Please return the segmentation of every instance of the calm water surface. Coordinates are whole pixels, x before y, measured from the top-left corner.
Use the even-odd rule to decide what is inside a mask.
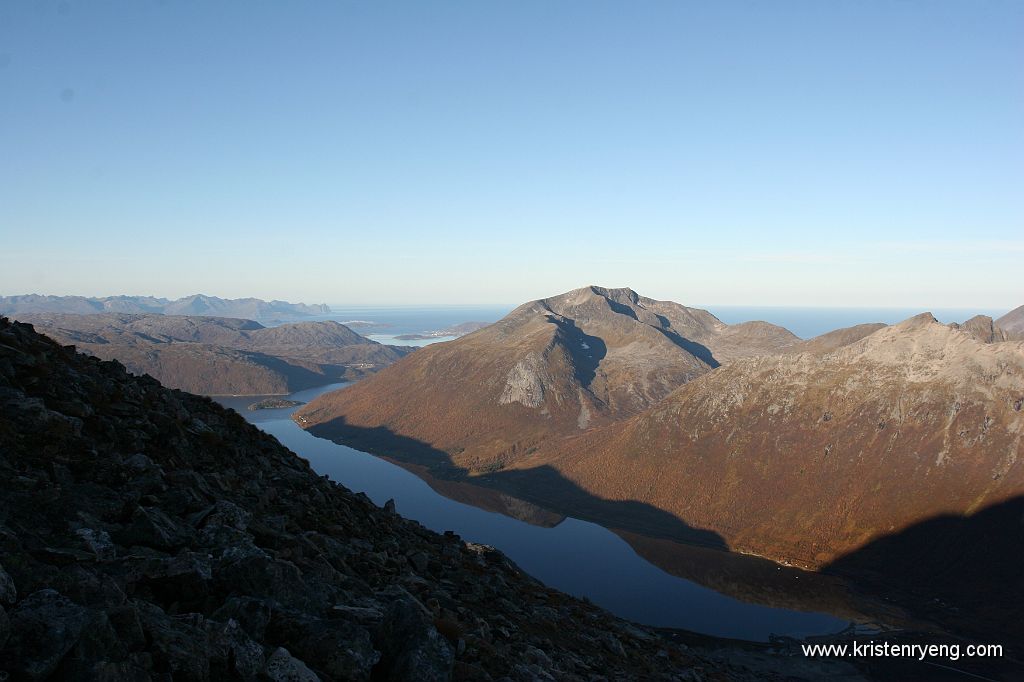
[[[552,527],[533,525],[502,514],[484,510],[442,496],[416,475],[383,459],[313,436],[297,427],[290,418],[293,408],[251,411],[245,408],[260,397],[218,398],[222,404],[231,407],[310,462],[314,469],[355,491],[363,491],[379,506],[392,497],[400,514],[436,531],[453,530],[465,539],[497,547],[528,572],[550,586],[577,596],[584,596],[622,617],[648,625],[681,628],[707,634],[762,641],[772,634],[798,636],[836,632],[847,626],[849,621],[831,615],[748,603],[671,574],[640,557],[621,536],[596,524],[568,517]],[[766,562],[715,551],[715,563],[755,562],[763,572]],[[341,384],[294,393],[290,398],[307,402],[318,395],[345,385]],[[799,580],[800,575],[790,575],[789,580]]]

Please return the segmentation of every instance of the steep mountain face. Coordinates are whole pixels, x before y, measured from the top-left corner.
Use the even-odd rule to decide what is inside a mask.
[[[499,322],[454,341],[426,347],[366,381],[318,399],[297,414],[301,424],[325,435],[340,436],[355,429],[381,428],[447,452],[455,464],[470,469],[490,469],[527,455],[547,438],[569,434],[640,413],[679,387],[723,363],[754,354],[778,352],[799,340],[785,329],[764,323],[727,326],[708,312],[639,296],[631,290],[589,287],[522,305]]]
[[[359,378],[393,362],[411,349],[378,344],[333,321],[296,323],[267,328],[254,321],[229,318],[106,313],[93,315],[55,314],[19,314],[17,318],[31,323],[52,337],[104,359],[117,359],[135,374],[149,374],[166,385],[197,393],[220,395],[283,394],[344,379]]]
[[[995,343],[1012,339],[1013,335],[997,325],[990,317],[983,315],[977,315],[962,323],[951,323],[951,327],[965,332],[970,334],[983,343]]]
[[[996,320],[995,324],[1002,329],[1016,335],[1024,336],[1024,304]]]
[[[983,343],[973,331],[946,327],[926,313],[825,354],[806,353],[737,361],[686,385],[640,416],[553,446],[536,455],[532,463],[543,462],[579,486],[604,499],[640,501],[666,511],[692,526],[716,531],[731,548],[807,567],[819,567],[880,537],[897,532],[918,521],[945,514],[967,515],[1024,494],[1024,344],[1011,342]]]
[[[723,643],[712,654],[677,645],[648,630],[620,620],[592,605],[543,587],[494,549],[465,542],[453,534],[438,535],[322,477],[274,439],[210,400],[163,388],[153,378],[128,376],[121,365],[78,354],[35,333],[30,326],[0,320],[0,667],[15,679],[124,680],[303,680],[696,679],[747,680],[805,679],[852,672],[842,665],[745,656],[752,669],[728,662],[744,653]]]
[[[296,304],[276,300],[269,302],[254,298],[236,299],[223,299],[199,294],[176,300],[143,296],[116,296],[101,298],[92,298],[77,296],[46,296],[28,295],[0,297],[0,314],[17,315],[32,313],[54,313],[91,314],[107,312],[215,316],[260,320],[284,319],[329,314],[330,308],[323,304],[316,305]]]

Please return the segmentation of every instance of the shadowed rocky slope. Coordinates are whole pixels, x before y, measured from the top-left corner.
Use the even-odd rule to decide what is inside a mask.
[[[755,657],[753,670],[729,663],[746,655],[726,646],[707,654],[676,645],[590,605],[541,586],[492,549],[431,532],[315,474],[305,462],[237,415],[206,399],[163,388],[154,379],[129,376],[120,365],[76,353],[34,333],[30,326],[0,321],[0,668],[20,679],[255,680],[372,679],[376,680],[799,679],[770,672],[775,668],[802,669],[807,679],[850,669],[823,664]]]
[[[448,452],[457,466],[482,470],[502,466],[533,451],[547,438],[562,436],[637,414],[682,385],[725,363],[747,356],[780,351],[799,340],[781,327],[757,322],[728,326],[706,311],[642,297],[630,290],[589,287],[523,305],[498,322],[457,340],[424,348],[388,369],[345,390],[323,396],[299,412],[300,424],[320,427],[319,433],[330,433],[332,421],[342,417],[348,427],[382,427]]]
[[[18,314],[18,319],[31,323],[51,337],[101,358],[119,360],[133,373],[150,375],[168,386],[201,394],[226,395],[282,394],[335,381],[360,378],[393,362],[409,352],[411,348],[383,345],[366,338],[339,323],[331,321],[295,323],[266,328],[254,321],[230,318],[106,313],[93,315],[61,314]]]
[[[824,572],[856,577],[860,584],[893,601],[911,606],[917,614],[956,632],[965,633],[980,640],[1004,643],[1010,656],[1020,661],[1024,651],[1024,620],[1020,616],[1024,596],[1024,494],[967,514],[946,514],[930,518],[875,540],[863,547],[839,558],[824,568]],[[1015,674],[1006,679],[1024,679],[1024,663],[1017,663]]]

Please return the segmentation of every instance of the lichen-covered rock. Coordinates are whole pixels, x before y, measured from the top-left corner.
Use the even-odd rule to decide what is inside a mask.
[[[319,682],[319,677],[314,673],[300,660],[293,657],[285,648],[281,647],[274,651],[267,663],[263,673],[271,682]]]
[[[0,564],[0,604],[13,604],[17,598],[17,591],[13,580]]]
[[[0,650],[2,650],[10,635],[10,621],[3,606],[0,606]]]
[[[414,679],[429,682],[450,679],[454,663],[454,651],[435,626],[430,611],[411,595],[402,590],[391,603],[386,613],[380,635],[381,644],[384,654],[382,660],[382,679],[397,681]]]
[[[271,623],[271,638],[284,646],[316,671],[331,679],[369,679],[374,666],[380,659],[380,652],[375,649],[372,634],[359,623],[339,618],[313,618],[304,614],[284,612],[278,612]]]
[[[75,646],[91,619],[89,611],[50,588],[32,593],[20,601],[10,616],[10,636],[5,647],[5,663],[0,669],[7,668],[30,679],[45,679],[55,672],[64,657]]]

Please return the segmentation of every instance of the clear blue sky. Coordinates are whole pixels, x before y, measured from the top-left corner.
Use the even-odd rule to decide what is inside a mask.
[[[513,303],[591,283],[632,287],[645,294],[686,303],[1010,308],[1024,301],[1024,1],[820,2],[333,2],[26,2],[0,2],[0,293],[214,295],[357,303]]]

